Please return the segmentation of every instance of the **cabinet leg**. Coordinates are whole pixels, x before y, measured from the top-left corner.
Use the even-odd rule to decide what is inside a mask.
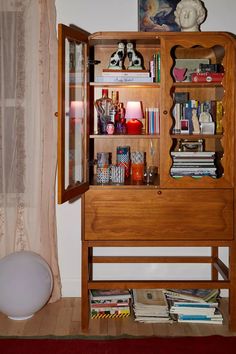
[[[89,249],[86,243],[87,242],[82,241],[82,289],[81,310],[81,325],[82,331],[87,332],[89,327],[89,293],[88,289],[89,271]]]
[[[236,246],[232,246],[229,250],[229,271],[230,281],[229,300],[229,329],[232,331],[236,331],[236,300],[235,302],[236,296]]]
[[[218,280],[218,272],[216,268],[215,268],[213,263],[212,262],[211,269],[211,279],[214,280]],[[211,247],[211,256],[213,260],[218,258],[218,247]]]

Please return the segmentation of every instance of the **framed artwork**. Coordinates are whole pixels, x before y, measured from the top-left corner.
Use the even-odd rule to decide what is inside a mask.
[[[154,32],[173,31],[177,32],[181,30],[179,26],[175,21],[175,17],[174,12],[176,7],[180,0],[138,0],[138,11],[139,31],[150,32]]]

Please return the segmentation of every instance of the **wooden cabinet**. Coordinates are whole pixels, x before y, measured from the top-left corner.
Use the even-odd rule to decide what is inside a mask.
[[[235,229],[235,78],[236,71],[235,38],[229,34],[221,32],[189,33],[102,32],[90,35],[81,30],[59,25],[59,85],[58,176],[59,192],[58,199],[60,203],[82,196],[82,326],[85,331],[89,325],[89,289],[116,288],[161,288],[172,287],[229,289],[229,325],[232,330],[236,330],[236,252]],[[97,114],[93,103],[101,97],[103,88],[119,93],[119,100],[126,107],[128,101],[142,101],[143,112],[153,106],[159,109],[159,130],[151,134],[146,130],[140,135],[97,135]],[[93,276],[93,266],[97,263],[130,263],[207,263],[211,268],[211,279],[207,280],[134,280],[96,280]],[[158,172],[153,184],[136,184],[129,178],[121,185],[97,183],[96,175],[97,167],[95,161],[99,152],[110,152],[112,157],[112,164],[116,163],[117,146],[129,146],[130,151],[145,151],[146,166],[155,165]],[[137,51],[142,55],[145,68],[149,69],[150,62],[156,54],[160,54],[160,82],[123,81],[119,82],[104,81],[103,69],[107,68],[111,54],[115,52],[120,41],[133,43]],[[109,255],[109,248],[114,247],[153,247],[209,247],[212,255],[204,257],[181,256],[176,257],[118,256]],[[228,247],[229,259],[226,265],[220,258],[219,247]],[[107,247],[107,256],[96,256],[92,253],[96,247]],[[174,68],[183,65],[186,72],[182,80],[178,80]],[[222,72],[216,80],[208,73],[202,76],[202,71],[209,69]],[[207,64],[199,73],[192,65]],[[198,126],[194,125],[193,109],[198,115]],[[195,155],[200,156],[200,160],[193,160]],[[184,121],[188,121],[187,134]],[[103,76],[102,83],[97,79]]]
[[[128,190],[106,189],[104,190],[92,189],[86,193],[85,198],[86,209],[85,220],[85,240],[101,240],[105,241],[114,240],[133,240],[134,242],[140,240],[188,240],[191,233],[191,240],[233,240],[233,194],[231,190],[217,191],[219,190],[189,190],[185,191],[181,190]],[[209,198],[206,201],[206,192]]]

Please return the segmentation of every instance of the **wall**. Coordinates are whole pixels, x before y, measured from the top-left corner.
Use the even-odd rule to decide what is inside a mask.
[[[137,0],[56,0],[57,16],[57,23],[74,24],[86,30],[91,33],[98,31],[136,31],[138,28],[138,21]],[[81,208],[80,201],[77,201],[72,204],[67,203],[57,207],[58,243],[59,260],[61,273],[63,296],[80,296],[81,290],[80,283],[81,273],[80,238],[81,240],[80,221]],[[131,266],[122,265],[121,267],[113,266],[105,267],[101,265],[96,269],[95,274],[99,279],[106,277],[110,278],[114,269],[116,274],[111,277],[119,280],[119,276],[125,274],[126,279],[131,278],[131,273],[135,279],[139,279],[140,275],[147,278],[154,279],[157,273],[162,280],[166,277],[175,279],[179,277],[187,279],[191,276],[196,279],[198,278],[196,267],[192,265],[184,266],[177,268],[175,265],[171,266],[151,265]],[[236,9],[236,4],[235,0],[205,0],[204,2],[209,14],[205,22],[201,27],[201,31],[217,31],[222,30],[236,33],[235,17]],[[200,268],[200,275],[202,279],[206,279],[209,275],[208,269],[203,264]],[[171,249],[167,250],[161,249],[158,254],[162,254],[177,255],[177,249]],[[113,249],[114,254],[121,252],[128,254],[130,250],[128,249],[123,250]],[[197,254],[198,250],[188,248],[188,254],[193,255]],[[207,255],[209,251],[208,249],[202,249],[200,255]],[[147,249],[146,254],[151,255],[155,250]],[[222,250],[223,257],[226,258],[226,251]],[[105,250],[97,250],[101,254]],[[139,250],[134,250],[135,254],[138,254]],[[185,254],[182,250],[181,254]]]

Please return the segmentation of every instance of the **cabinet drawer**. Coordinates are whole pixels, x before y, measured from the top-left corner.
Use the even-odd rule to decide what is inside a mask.
[[[151,190],[137,189],[132,191],[125,189],[97,189],[90,190],[85,193],[85,240],[231,240],[233,237],[233,194],[232,190]]]

